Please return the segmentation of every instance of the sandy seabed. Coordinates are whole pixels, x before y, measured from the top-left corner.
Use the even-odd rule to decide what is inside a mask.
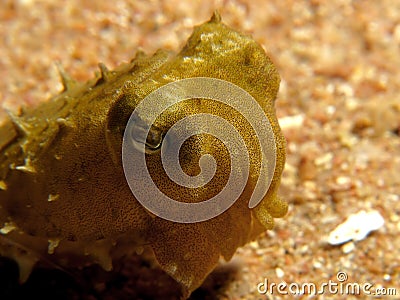
[[[287,143],[287,160],[280,191],[281,197],[289,203],[289,213],[282,219],[276,220],[276,227],[257,240],[238,250],[232,261],[223,265],[213,272],[201,288],[193,293],[192,299],[280,299],[286,297],[278,293],[263,295],[257,291],[257,284],[267,279],[269,283],[314,283],[318,285],[337,279],[338,272],[346,272],[347,282],[372,283],[374,288],[395,288],[400,298],[400,36],[400,2],[387,0],[281,1],[105,1],[2,1],[0,13],[0,103],[11,109],[22,104],[35,104],[56,94],[62,89],[54,63],[59,60],[70,75],[80,81],[91,79],[99,61],[111,68],[131,59],[139,48],[150,54],[160,48],[178,51],[196,25],[208,20],[214,10],[218,9],[225,23],[238,30],[252,35],[265,49],[276,65],[282,77],[276,108]],[[69,299],[176,299],[179,291],[166,275],[135,257],[116,264],[114,272],[106,273],[95,267],[82,271],[89,289],[77,287],[61,275],[37,271],[24,288],[31,295],[37,293],[46,299],[46,291],[56,290],[59,297]],[[378,210],[385,220],[384,226],[361,241],[332,246],[325,241],[328,234],[351,214],[370,209]],[[351,299],[365,296],[326,293],[318,299]],[[297,300],[313,298],[306,294],[294,296]]]

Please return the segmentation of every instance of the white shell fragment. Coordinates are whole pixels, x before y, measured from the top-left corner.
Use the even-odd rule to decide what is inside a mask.
[[[366,211],[363,210],[355,214],[350,215],[345,222],[336,227],[329,235],[328,239],[328,243],[332,245],[337,245],[342,244],[351,240],[355,241],[359,241],[364,239],[371,231],[377,230],[384,225],[384,220],[380,213],[376,210]]]
[[[299,127],[303,125],[305,118],[305,116],[301,114],[297,115],[291,116],[288,116],[279,118],[279,124],[282,130]]]

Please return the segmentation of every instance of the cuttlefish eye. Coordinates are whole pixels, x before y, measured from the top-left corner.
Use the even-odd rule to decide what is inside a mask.
[[[154,126],[152,126],[146,138],[145,147],[146,145],[146,150],[152,151],[156,151],[160,149],[163,141],[164,133],[156,127]]]
[[[164,136],[164,132],[159,128],[153,124],[148,130],[148,127],[143,120],[139,118],[135,118],[135,121],[132,123],[133,125],[130,130],[131,134],[131,140],[136,149],[142,152],[144,148],[146,154],[151,154],[160,150],[163,140]]]

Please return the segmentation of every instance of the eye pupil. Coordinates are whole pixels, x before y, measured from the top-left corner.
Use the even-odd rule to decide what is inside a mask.
[[[163,130],[155,125],[151,125],[149,130],[149,126],[138,116],[135,116],[134,120],[130,129],[131,139],[136,148],[140,151],[143,151],[143,144],[144,142],[146,154],[152,153],[158,150],[161,146],[163,141],[164,135]]]
[[[157,130],[153,130],[153,127],[149,132],[146,139],[146,146],[148,147],[152,150],[156,150],[161,146],[162,142],[163,136],[161,132]]]

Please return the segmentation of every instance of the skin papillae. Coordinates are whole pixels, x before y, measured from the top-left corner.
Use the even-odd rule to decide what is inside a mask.
[[[21,109],[18,113],[11,113],[0,128],[0,229],[0,255],[13,258],[18,262],[22,279],[26,278],[37,261],[44,260],[65,267],[80,267],[96,262],[108,270],[112,269],[112,260],[141,250],[142,245],[150,247],[161,268],[181,284],[183,297],[189,296],[213,269],[221,256],[227,260],[231,259],[236,249],[255,238],[264,231],[273,227],[273,218],[285,215],[288,206],[276,196],[285,159],[285,143],[275,115],[274,103],[279,86],[280,78],[274,66],[261,47],[250,37],[237,32],[222,23],[218,14],[214,14],[210,21],[197,27],[180,53],[173,55],[165,51],[157,51],[152,57],[139,52],[133,60],[111,71],[102,66],[101,71],[94,79],[81,85],[62,73],[65,90],[61,94],[34,108]],[[244,89],[256,99],[271,123],[276,143],[276,167],[272,182],[266,196],[255,208],[249,210],[248,203],[258,178],[261,164],[261,150],[253,129],[240,113],[222,103],[204,99],[185,100],[174,105],[161,114],[152,127],[155,131],[164,133],[177,121],[187,116],[199,113],[211,113],[226,119],[238,129],[248,148],[250,160],[250,174],[245,189],[237,201],[224,213],[207,221],[189,224],[177,223],[160,218],[147,211],[135,198],[124,177],[121,155],[124,129],[133,110],[146,95],[169,82],[192,77],[212,77],[231,82]],[[230,164],[229,153],[222,143],[211,135],[203,134],[191,137],[183,144],[179,154],[182,169],[189,175],[197,175],[200,171],[198,161],[203,154],[211,154],[217,162],[217,170],[212,180],[202,187],[189,189],[175,184],[168,177],[163,169],[159,151],[149,151],[146,155],[149,172],[159,188],[173,199],[185,202],[200,202],[215,196],[225,185],[229,176]]]

